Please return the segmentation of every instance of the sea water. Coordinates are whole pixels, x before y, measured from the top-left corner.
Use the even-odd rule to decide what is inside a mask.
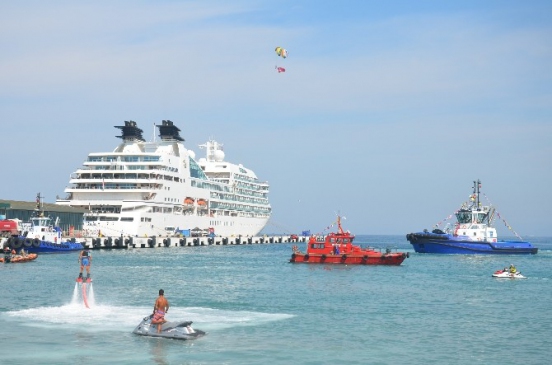
[[[357,242],[365,245],[385,247],[394,246],[411,254],[400,267],[290,264],[291,244],[272,244],[93,251],[92,274],[93,280],[88,289],[89,309],[84,306],[76,279],[79,269],[77,253],[40,255],[36,261],[20,264],[0,264],[0,364],[379,364],[549,364],[552,321],[550,310],[552,293],[552,238],[529,238],[540,250],[536,256],[489,256],[416,254],[403,236],[358,236]],[[131,333],[142,319],[151,313],[160,287],[171,304],[166,320],[193,320],[193,327],[208,332],[205,337],[190,342],[138,336]],[[492,272],[513,263],[528,278],[523,280],[491,278]]]

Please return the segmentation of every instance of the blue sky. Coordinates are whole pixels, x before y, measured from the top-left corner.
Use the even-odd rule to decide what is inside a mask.
[[[347,217],[344,226],[356,234],[404,234],[430,227],[455,211],[471,192],[472,180],[482,179],[483,190],[509,224],[523,237],[551,235],[547,218],[552,205],[552,19],[552,2],[546,1],[343,1],[326,4],[316,1],[3,1],[0,6],[0,118],[4,167],[0,187],[1,199],[32,200],[39,190],[50,203],[63,194],[71,173],[80,166],[89,152],[112,151],[119,142],[117,126],[130,119],[137,121],[148,141],[153,135],[153,124],[168,118],[181,128],[186,146],[201,155],[198,145],[212,137],[224,144],[227,160],[247,166],[272,185],[270,197],[274,213],[266,232],[320,231],[333,222],[338,212]],[[275,46],[285,47],[290,55],[285,61],[274,54]],[[512,235],[499,221],[497,227],[502,235]],[[287,68],[285,73],[277,74],[275,65]]]

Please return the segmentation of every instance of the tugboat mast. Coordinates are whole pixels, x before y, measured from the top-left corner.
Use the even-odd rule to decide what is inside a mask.
[[[475,200],[476,209],[478,210],[482,209],[480,207],[480,191],[481,183],[479,179],[476,181],[472,181],[474,182],[473,193]]]
[[[40,192],[38,192],[36,198],[36,215],[37,217],[41,217],[42,215],[42,208],[43,204],[42,201],[44,197],[42,196],[41,196]]]

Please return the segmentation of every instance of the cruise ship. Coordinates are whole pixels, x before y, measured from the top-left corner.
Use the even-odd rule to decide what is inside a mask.
[[[65,189],[66,199],[57,199],[56,204],[85,208],[83,232],[87,237],[104,236],[126,236],[143,237],[195,233],[199,235],[234,236],[255,236],[265,227],[271,215],[271,206],[268,199],[269,182],[260,181],[251,169],[225,161],[224,146],[213,139],[198,147],[205,150],[205,157],[196,159],[195,153],[184,146],[184,140],[180,135],[180,129],[169,120],[164,120],[157,127],[159,136],[149,143],[142,136],[143,132],[134,121],[125,121],[123,126],[114,126],[120,129],[122,142],[112,152],[90,153],[83,165],[71,175],[69,184]]]

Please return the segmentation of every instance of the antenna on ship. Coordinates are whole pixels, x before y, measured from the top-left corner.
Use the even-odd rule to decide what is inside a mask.
[[[473,193],[475,201],[476,209],[480,210],[480,191],[481,183],[479,179],[476,181],[472,181],[474,182]]]
[[[157,141],[156,140],[156,125],[154,121],[153,123],[153,142]]]
[[[338,228],[338,233],[343,234],[344,232],[343,228],[342,230],[341,219],[346,219],[346,217],[342,217],[340,212],[339,211],[336,213],[337,217],[337,221],[336,221]]]
[[[39,217],[43,215],[42,210],[42,204],[43,206],[42,199],[45,198],[41,196],[39,192],[36,197],[36,216]]]

